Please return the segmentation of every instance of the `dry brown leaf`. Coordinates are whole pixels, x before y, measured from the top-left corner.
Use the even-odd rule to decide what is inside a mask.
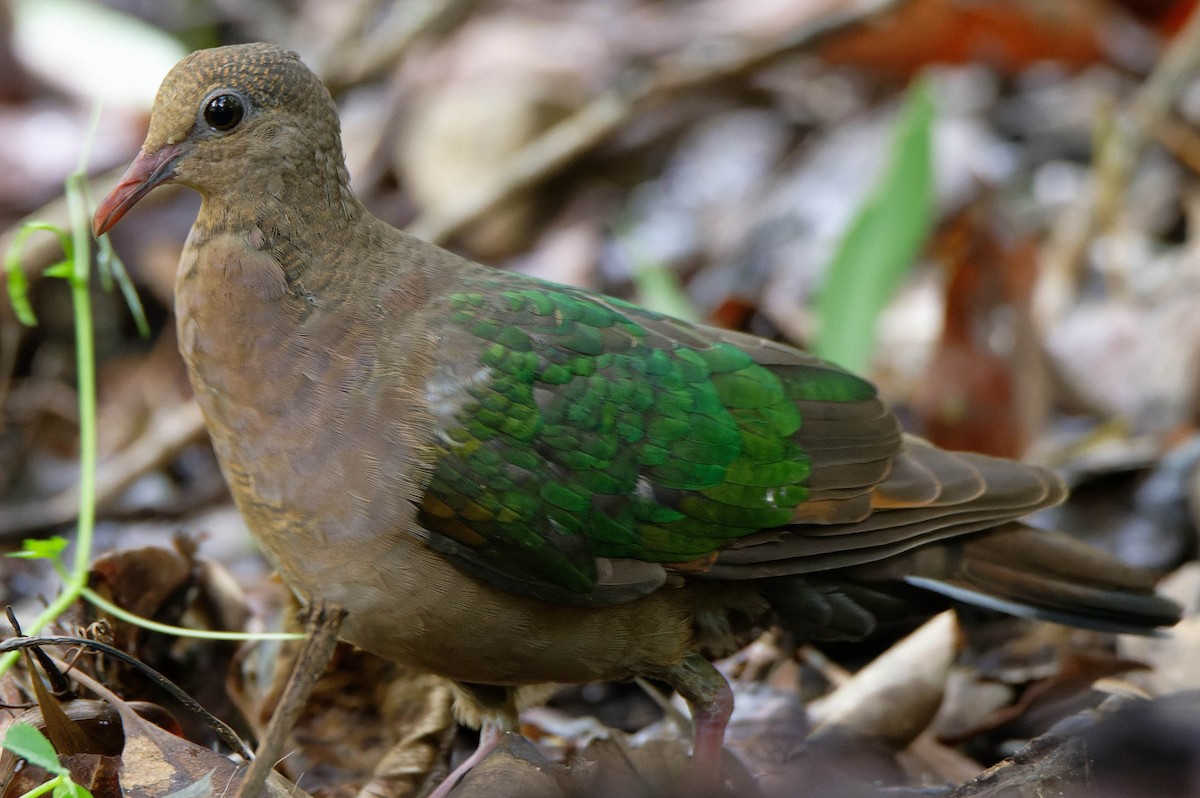
[[[818,725],[812,736],[816,738],[835,729],[850,729],[863,736],[884,741],[897,750],[909,744],[935,717],[942,700],[957,651],[957,618],[951,610],[937,615],[861,670],[848,682],[809,708]]]

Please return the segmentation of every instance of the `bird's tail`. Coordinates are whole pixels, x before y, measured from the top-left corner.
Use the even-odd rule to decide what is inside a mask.
[[[1012,615],[1042,619],[1080,627],[1120,633],[1151,634],[1180,620],[1181,607],[1154,592],[1154,576],[1145,570],[1127,566],[1107,554],[1066,535],[1033,528],[1019,522],[1010,522],[988,532],[953,539],[924,547],[888,561],[856,569],[857,578],[893,578],[974,605],[998,610]]]

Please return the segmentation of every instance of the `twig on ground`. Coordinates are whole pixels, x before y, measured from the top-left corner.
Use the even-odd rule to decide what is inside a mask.
[[[444,241],[462,228],[505,202],[508,198],[528,188],[608,138],[647,103],[710,84],[715,81],[755,70],[779,58],[810,46],[823,37],[874,17],[899,5],[903,0],[858,0],[829,11],[775,39],[746,45],[740,50],[726,51],[718,58],[707,61],[683,60],[669,61],[657,72],[631,88],[609,90],[527,144],[475,191],[461,193],[454,202],[428,209],[409,225],[408,231],[419,238],[436,243]]]
[[[1169,148],[1180,142],[1177,131],[1169,122],[1170,109],[1200,68],[1200,8],[1196,8],[1185,25],[1175,36],[1155,67],[1126,105],[1125,112],[1111,118],[1099,136],[1093,160],[1094,185],[1080,196],[1079,200],[1063,212],[1050,232],[1041,257],[1043,268],[1033,305],[1035,320],[1045,330],[1072,303],[1083,257],[1098,232],[1109,230],[1119,217],[1130,173],[1149,136],[1159,138]]]
[[[331,91],[359,84],[398,64],[414,43],[435,32],[443,32],[467,17],[479,0],[405,0],[394,3],[379,23],[368,26],[368,21],[377,16],[374,0],[366,0],[350,12],[345,28],[328,47],[317,71]]]
[[[255,757],[240,786],[236,798],[255,798],[260,795],[267,778],[281,754],[285,744],[316,684],[332,657],[345,611],[339,606],[319,600],[311,604],[306,625],[309,636],[293,668],[283,693],[256,752]]]

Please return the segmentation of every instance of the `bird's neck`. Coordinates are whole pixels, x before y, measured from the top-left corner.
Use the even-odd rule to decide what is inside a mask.
[[[195,243],[225,235],[243,236],[257,249],[269,251],[283,269],[289,283],[293,284],[302,279],[315,263],[333,259],[346,242],[358,238],[359,228],[371,223],[372,217],[348,188],[342,173],[332,180],[314,180],[296,172],[283,172],[261,181],[247,180],[258,188],[249,192],[202,192],[203,203],[191,234]]]

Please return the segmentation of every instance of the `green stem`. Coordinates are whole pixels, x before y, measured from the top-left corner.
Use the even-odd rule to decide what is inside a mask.
[[[186,628],[156,622],[130,612],[107,600],[89,588],[84,587],[80,593],[86,600],[116,618],[148,630],[187,638],[232,641],[274,641],[303,640],[307,636],[302,633],[285,633],[211,631]]]
[[[80,427],[79,434],[80,497],[73,563],[62,590],[24,631],[28,634],[36,634],[46,625],[66,611],[79,597],[86,584],[92,546],[95,517],[95,477],[97,454],[93,319],[89,291],[90,255],[91,251],[87,220],[87,207],[80,187],[86,176],[82,171],[68,177],[66,194],[71,230],[70,246],[65,253],[73,267],[68,278],[75,317],[75,340]],[[15,662],[18,653],[12,652],[0,658],[0,673],[6,672]]]
[[[79,433],[80,495],[73,565],[63,588],[28,628],[26,633],[35,634],[69,608],[78,598],[85,587],[91,555],[95,518],[95,477],[97,460],[96,407],[96,388],[92,307],[90,302],[91,238],[86,193],[86,167],[90,144],[99,120],[99,105],[92,111],[91,130],[86,138],[76,171],[68,177],[65,188],[71,239],[65,253],[72,266],[69,278],[74,313],[80,429]],[[15,652],[0,658],[0,674],[10,669],[17,658]]]
[[[36,798],[50,792],[55,789],[58,785],[64,781],[64,776],[60,774],[54,778],[37,786],[20,796],[20,798]]]
[[[73,245],[73,267],[70,282],[75,321],[77,377],[80,411],[79,452],[80,467],[79,510],[74,556],[70,579],[65,587],[72,599],[77,597],[85,584],[91,556],[95,517],[95,479],[97,462],[96,393],[93,322],[89,285],[91,241],[87,220],[88,214],[82,186],[85,174],[77,171],[69,180],[67,195]]]

